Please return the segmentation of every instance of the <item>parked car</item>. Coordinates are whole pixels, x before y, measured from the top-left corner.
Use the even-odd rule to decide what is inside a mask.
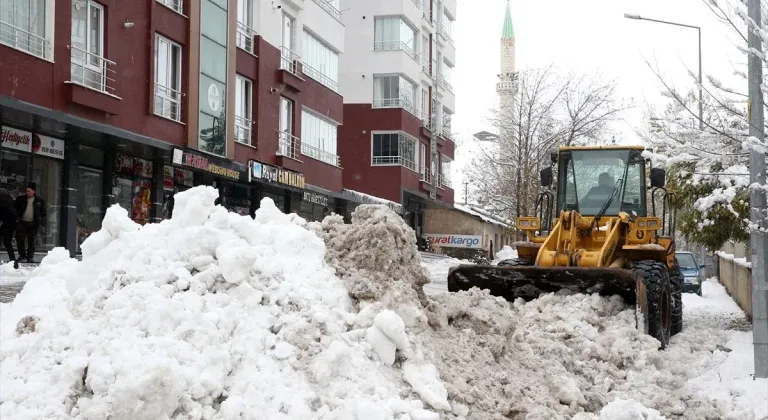
[[[703,264],[699,265],[693,253],[685,251],[677,251],[675,254],[682,273],[683,281],[682,288],[682,292],[695,293],[701,297],[701,289],[702,278],[701,270],[706,266]]]

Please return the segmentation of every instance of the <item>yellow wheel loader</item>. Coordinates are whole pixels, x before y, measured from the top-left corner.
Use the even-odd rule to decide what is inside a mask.
[[[667,210],[671,196],[665,189],[665,170],[651,167],[647,178],[646,171],[651,164],[642,157],[643,146],[606,146],[602,147],[562,147],[551,155],[551,164],[540,172],[542,186],[547,188],[537,199],[535,217],[518,217],[517,227],[526,233],[527,241],[516,243],[518,258],[500,262],[497,266],[463,265],[451,269],[448,276],[448,291],[453,292],[479,287],[510,301],[520,298],[531,301],[544,293],[557,292],[564,289],[580,293],[621,296],[628,304],[636,305],[637,327],[659,340],[661,349],[667,346],[670,336],[682,330],[681,273],[675,260],[674,213]],[[553,167],[556,163],[557,179],[553,193]],[[552,203],[558,216],[552,221]],[[650,178],[650,192],[645,181]],[[661,214],[656,217],[657,203]]]

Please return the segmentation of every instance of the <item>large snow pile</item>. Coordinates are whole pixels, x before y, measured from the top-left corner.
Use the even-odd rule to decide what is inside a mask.
[[[656,341],[634,329],[634,311],[615,298],[548,295],[531,302],[510,303],[477,290],[428,297],[421,289],[429,280],[415,245],[415,235],[396,214],[381,205],[360,206],[347,226],[338,215],[310,225],[296,215],[282,215],[267,198],[253,220],[212,205],[217,191],[203,186],[178,194],[172,220],[140,227],[129,220],[126,211],[116,206],[109,209],[101,230],[83,243],[83,262],[73,261],[63,249],[51,251],[12,305],[0,305],[0,419],[78,418],[83,420],[234,419],[452,420],[541,419],[750,419],[751,414],[738,407],[712,401],[686,386],[687,375],[700,375],[705,366],[686,371],[686,360],[715,351],[718,338],[709,331],[688,331],[685,342],[691,344],[659,353]]]
[[[76,418],[85,420],[232,419],[437,419],[429,407],[446,410],[450,408],[434,368],[416,355],[395,374],[381,373],[396,349],[407,350],[410,344],[402,320],[390,310],[367,315],[363,323],[353,310],[350,294],[325,261],[324,241],[303,227],[304,220],[280,213],[269,199],[264,200],[255,220],[240,216],[212,204],[218,193],[210,187],[198,187],[177,195],[173,219],[140,227],[129,220],[125,210],[115,205],[108,210],[101,230],[83,242],[83,262],[70,259],[65,249],[52,250],[12,304],[3,306],[0,323],[0,419]]]

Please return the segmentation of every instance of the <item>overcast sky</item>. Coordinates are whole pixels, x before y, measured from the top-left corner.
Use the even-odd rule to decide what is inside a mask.
[[[618,81],[620,95],[640,105],[663,103],[660,94],[663,88],[657,77],[646,64],[646,60],[656,63],[663,76],[681,90],[694,88],[685,68],[698,71],[697,30],[650,22],[625,19],[623,13],[635,13],[645,17],[694,25],[702,27],[703,66],[705,77],[709,74],[725,82],[732,80],[734,65],[746,72],[746,59],[735,47],[737,39],[731,30],[718,21],[702,0],[510,0],[516,41],[517,71],[553,64],[564,70],[577,69],[586,72],[597,72]],[[456,97],[456,114],[453,121],[453,130],[464,144],[457,151],[452,173],[457,202],[463,200],[462,167],[467,164],[472,133],[491,129],[488,122],[489,110],[499,105],[495,85],[499,71],[499,46],[506,0],[474,0],[459,2],[457,21],[452,32],[458,54],[453,80]],[[639,143],[632,129],[641,123],[642,110],[625,113],[625,121],[614,127],[619,133],[616,140],[621,143]]]

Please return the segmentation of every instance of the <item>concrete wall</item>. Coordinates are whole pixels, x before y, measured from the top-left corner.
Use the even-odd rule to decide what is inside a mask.
[[[719,279],[730,295],[745,312],[751,321],[752,316],[752,288],[751,269],[728,259],[716,256],[719,268]]]
[[[498,251],[506,244],[511,244],[513,240],[511,236],[505,236],[504,229],[500,226],[485,222],[478,218],[454,209],[433,209],[429,208],[425,210],[425,222],[424,233],[441,234],[474,235],[483,235],[483,249],[488,251],[491,239],[494,243],[494,252]],[[498,234],[498,240],[495,238]]]

